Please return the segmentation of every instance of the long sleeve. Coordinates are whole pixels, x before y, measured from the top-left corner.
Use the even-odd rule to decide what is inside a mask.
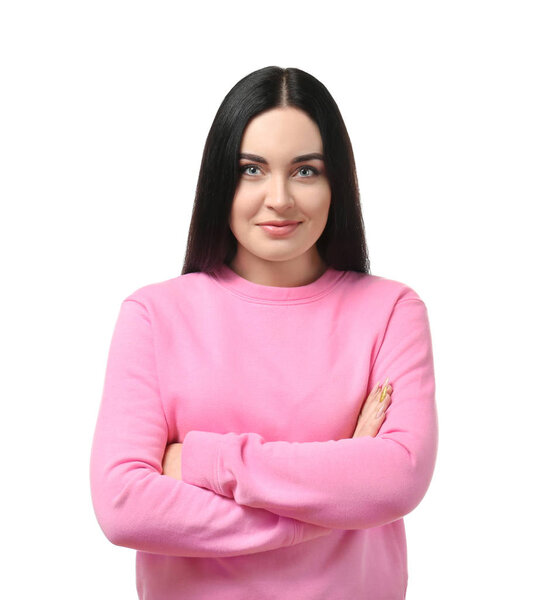
[[[288,546],[331,533],[331,530],[305,523],[259,508],[243,506],[233,500],[208,490],[163,475],[161,463],[168,440],[168,426],[160,395],[150,318],[146,307],[137,300],[127,299],[122,302],[113,334],[109,352],[102,397],[93,440],[90,463],[90,480],[93,505],[98,522],[107,538],[114,544],[152,553],[194,557],[218,557],[244,555]]]
[[[386,418],[377,436],[313,442],[266,441],[258,433],[216,433],[192,430],[185,435],[182,456],[182,475],[184,481],[214,491],[224,497],[232,498],[240,505],[265,509],[279,515],[333,529],[362,529],[384,525],[405,516],[418,505],[428,488],[435,465],[438,442],[438,423],[435,402],[435,383],[431,336],[426,306],[419,296],[397,300],[392,311],[370,371],[368,393],[376,382],[388,377],[393,389]]]

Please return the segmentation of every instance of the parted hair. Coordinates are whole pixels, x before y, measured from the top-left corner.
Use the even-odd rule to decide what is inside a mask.
[[[326,225],[316,244],[318,252],[327,265],[336,269],[369,273],[370,269],[354,155],[350,139],[338,106],[326,87],[312,75],[300,69],[269,66],[252,72],[238,81],[226,95],[218,109],[205,142],[192,211],[182,274],[193,272],[211,272],[222,263],[230,264],[236,253],[237,242],[228,224],[233,200],[240,176],[239,155],[244,130],[251,119],[263,112],[278,107],[291,106],[302,110],[317,124],[322,138],[325,172],[331,191],[331,201]]]

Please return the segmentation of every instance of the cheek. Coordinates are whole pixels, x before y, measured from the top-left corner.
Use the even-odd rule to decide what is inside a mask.
[[[322,218],[327,218],[331,200],[331,196],[330,189],[327,187],[324,189],[315,190],[315,193],[310,195],[307,202],[309,215],[317,219]]]
[[[229,222],[233,228],[238,229],[246,227],[249,222],[253,220],[258,211],[258,203],[252,195],[243,190],[239,191],[241,192],[235,194],[232,205],[229,220]]]
[[[247,185],[246,183],[238,186],[234,196],[233,205],[235,205],[237,212],[241,215],[256,209],[262,204],[263,196],[261,186],[255,185]]]

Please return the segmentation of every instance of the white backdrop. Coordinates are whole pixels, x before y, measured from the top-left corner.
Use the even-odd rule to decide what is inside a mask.
[[[2,595],[9,599],[135,599],[135,551],[112,545],[100,530],[92,509],[89,485],[89,457],[111,335],[121,300],[140,286],[179,275],[204,141],[221,100],[233,85],[249,72],[268,65],[303,68],[324,83],[339,105],[354,146],[373,274],[403,281],[415,289],[427,305],[433,336],[440,432],[439,453],[433,482],[421,504],[405,518],[409,553],[408,600],[535,597],[532,580],[533,546],[533,384],[533,253],[534,155],[533,25],[528,2],[457,1],[347,2],[189,3],[100,0],[31,2],[15,0],[0,4],[0,160],[2,292],[2,510]]]

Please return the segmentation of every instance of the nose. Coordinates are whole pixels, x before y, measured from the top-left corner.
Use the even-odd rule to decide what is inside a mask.
[[[267,187],[265,201],[266,205],[272,207],[277,210],[282,210],[293,204],[293,199],[288,186],[288,180],[284,173],[276,173],[274,172],[269,179]]]

